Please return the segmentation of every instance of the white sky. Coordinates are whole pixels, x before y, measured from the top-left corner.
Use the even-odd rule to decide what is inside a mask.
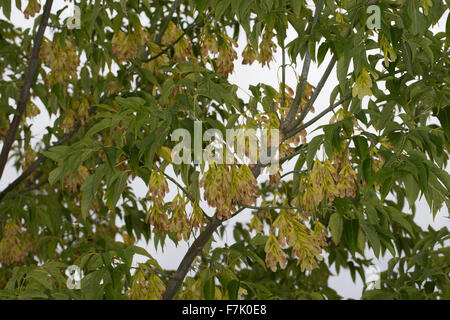
[[[230,82],[237,85],[242,89],[237,92],[245,101],[247,96],[242,90],[248,92],[249,85],[255,85],[259,83],[265,83],[277,89],[281,78],[281,72],[279,68],[281,64],[281,49],[278,50],[269,68],[261,68],[259,64],[255,63],[251,66],[245,66],[241,64],[242,59],[240,54],[245,46],[246,42],[245,34],[242,32],[239,42],[238,54],[239,59],[235,64],[235,71],[229,78]],[[163,268],[175,270],[189,247],[187,243],[180,243],[177,247],[168,239],[164,252],[155,249],[152,241],[147,245],[141,242],[137,245],[145,247],[158,261]],[[450,222],[448,218],[448,211],[445,206],[437,215],[434,221],[425,199],[422,199],[416,203],[417,211],[415,220],[421,227],[425,228],[429,225],[436,229],[446,226],[450,228]],[[360,298],[363,285],[358,276],[355,284],[351,281],[350,273],[341,270],[340,275],[331,277],[329,285],[344,297],[356,299]],[[329,105],[329,96],[334,87],[338,84],[335,71],[333,71],[314,105],[317,114]],[[32,130],[36,143],[45,132],[45,127],[51,125],[55,118],[50,119],[42,104],[37,103],[42,113],[32,121],[33,125]],[[225,240],[229,244],[233,244],[232,227],[236,222],[248,222],[251,218],[251,210],[246,210],[236,217],[225,222],[227,229]],[[315,86],[318,82],[329,61],[329,55],[318,69],[313,63],[309,73],[308,82]],[[21,12],[20,13],[13,4],[12,20],[16,26],[24,28],[31,27],[33,23],[33,19],[26,20]],[[297,75],[301,73],[302,64],[299,60],[297,67],[290,68],[286,68],[286,83],[292,88],[296,88],[296,76],[294,72],[294,68]],[[19,175],[14,168],[8,165],[0,183],[0,189],[4,188]],[[131,184],[138,197],[144,197],[147,192],[146,184],[141,179],[137,179]],[[55,13],[68,4],[61,0],[55,0],[51,13]],[[387,265],[388,257],[373,261],[382,271]],[[167,196],[168,200],[177,193],[176,186],[169,181],[171,193]],[[438,25],[432,31],[445,30],[445,16]],[[313,129],[320,125],[328,123],[330,117],[325,117],[311,128]],[[296,37],[295,31],[289,29],[287,43]],[[286,172],[293,168],[295,162],[291,162],[285,165]],[[209,215],[213,215],[213,210],[202,204],[202,206]],[[62,17],[67,17],[71,14],[67,9]],[[368,251],[368,257],[374,257],[372,250]],[[224,242],[218,241],[216,246],[223,246]],[[314,116],[314,114],[310,114],[305,121]],[[5,19],[1,12],[0,18]],[[25,7],[26,1],[22,5]],[[311,136],[307,136],[309,141]],[[137,259],[141,261],[146,259]],[[192,238],[189,243],[193,242]]]

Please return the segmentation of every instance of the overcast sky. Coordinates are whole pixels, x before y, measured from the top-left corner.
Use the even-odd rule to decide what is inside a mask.
[[[238,96],[246,100],[248,96],[245,92],[249,93],[249,85],[255,85],[259,83],[264,83],[278,89],[281,76],[279,65],[281,65],[281,50],[278,50],[274,60],[268,68],[261,68],[259,64],[255,63],[251,66],[246,66],[241,64],[242,59],[240,54],[245,46],[246,42],[245,34],[242,32],[239,42],[238,54],[239,59],[235,64],[235,71],[229,78],[230,82],[239,86]],[[156,258],[163,268],[170,269],[176,269],[188,248],[188,244],[179,244],[177,248],[171,241],[167,241],[164,252],[155,249],[152,241],[148,246],[144,243],[138,243],[145,248]],[[433,221],[431,213],[425,200],[421,199],[417,204],[417,214],[415,220],[421,227],[426,228],[430,225],[436,229],[446,226],[450,228],[450,222],[448,218],[448,209],[444,206]],[[356,283],[352,282],[349,272],[341,271],[340,275],[332,277],[329,285],[346,298],[355,298],[360,298],[363,284],[358,277]],[[40,107],[41,114],[32,120],[33,125],[32,130],[35,142],[39,141],[45,132],[45,128],[53,123],[54,116],[51,120],[40,102],[36,104]],[[338,84],[335,70],[329,78],[327,83],[314,105],[317,114],[329,105],[329,96],[334,87]],[[246,210],[236,217],[229,220],[223,224],[227,226],[226,239],[227,244],[233,244],[232,227],[236,222],[248,222],[251,217],[250,210]],[[291,88],[296,88],[296,74],[301,74],[302,62],[297,60],[297,66],[293,65],[292,68],[286,68],[286,82]],[[329,56],[318,69],[314,63],[311,67],[308,81],[315,86],[318,82],[329,61]],[[16,26],[24,28],[31,27],[33,23],[33,19],[26,20],[23,15],[13,5],[12,20]],[[19,175],[11,166],[7,166],[0,184],[1,190]],[[131,184],[137,196],[144,197],[147,192],[146,183],[139,178]],[[52,9],[52,14],[67,5],[63,0],[55,0]],[[382,270],[386,268],[388,257],[373,261]],[[166,198],[170,199],[177,193],[176,186],[169,181],[171,193]],[[445,16],[433,31],[445,30]],[[287,43],[296,37],[295,31],[289,30]],[[313,127],[328,123],[330,117],[325,117]],[[209,215],[213,215],[213,210],[202,203],[202,206]],[[292,161],[284,166],[286,170],[292,169],[295,162]],[[62,17],[70,16],[70,11],[66,9]],[[367,255],[374,257],[371,249]],[[223,246],[223,242],[219,241],[216,245]],[[311,113],[306,121],[315,115]],[[366,106],[367,98],[362,102]],[[308,141],[314,135],[308,135]],[[46,34],[50,36],[50,29]],[[408,208],[405,208],[404,212],[408,212]],[[5,19],[1,13],[0,18]],[[262,176],[259,180],[266,179]],[[25,6],[26,2],[21,5]]]

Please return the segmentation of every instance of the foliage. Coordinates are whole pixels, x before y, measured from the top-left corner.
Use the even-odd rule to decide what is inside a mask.
[[[10,153],[4,142],[1,157],[22,174],[0,194],[0,298],[17,299],[323,299],[341,298],[328,284],[329,277],[346,269],[365,280],[364,269],[371,264],[369,248],[377,257],[392,254],[388,269],[382,275],[382,288],[363,292],[366,299],[450,299],[448,229],[423,231],[414,220],[418,198],[425,197],[434,218],[440,209],[450,208],[450,176],[445,170],[449,158],[450,134],[449,47],[450,21],[447,16],[446,31],[435,33],[431,30],[449,10],[449,0],[417,1],[405,0],[377,1],[382,13],[380,30],[366,27],[368,0],[315,1],[295,0],[128,0],[82,0],[76,3],[81,9],[81,29],[67,29],[61,10],[51,13],[48,23],[43,23],[50,0],[2,0],[0,26],[0,134],[5,142],[9,133],[14,140]],[[202,122],[203,130],[218,129],[225,135],[227,129],[281,129],[280,172],[269,172],[267,181],[256,180],[264,168],[264,164],[205,164],[193,159],[188,163],[174,165],[171,156],[177,143],[169,137],[174,130],[185,127],[194,137],[197,123]],[[281,64],[283,78],[276,88],[264,83],[251,84],[245,99],[238,94],[238,85],[228,81],[242,51],[242,64],[270,66],[278,49],[290,62]],[[137,242],[163,247],[167,241],[186,241],[191,245],[177,271],[165,270]],[[251,222],[233,226],[234,243],[221,247],[212,244],[226,232],[222,223],[246,209],[252,212]],[[44,109],[54,120],[36,144],[31,130],[32,120]],[[329,76],[335,70],[339,82],[330,95],[330,107],[313,105]],[[332,56],[319,84],[308,83],[309,63],[321,65],[327,56]],[[68,289],[66,267],[76,264],[82,272],[81,290]],[[36,19],[33,27],[25,30],[15,25],[11,13],[14,5],[28,19]],[[283,79],[288,65],[304,69],[291,88]],[[130,184],[141,179],[149,187],[146,197],[138,197]],[[149,258],[145,264],[132,264],[136,254]],[[41,46],[36,40],[40,29],[48,26]],[[334,113],[328,125],[317,125],[316,121]],[[288,161],[296,166],[293,172],[282,171]],[[245,48],[238,48],[239,36],[247,39]],[[30,92],[22,112],[20,97]],[[171,182],[178,193],[169,200]],[[288,29],[297,35],[287,44]],[[321,112],[309,121],[304,118],[316,111]],[[15,130],[12,115],[21,120]],[[30,66],[37,60],[35,75]]]

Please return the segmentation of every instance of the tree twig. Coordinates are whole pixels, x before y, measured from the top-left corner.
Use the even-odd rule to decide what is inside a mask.
[[[315,117],[303,125],[299,127],[295,128],[287,133],[286,136],[287,139],[294,136],[298,133],[310,126],[319,120],[324,116],[346,101],[351,98],[351,95],[350,95],[346,97],[333,104],[324,110]]]
[[[53,0],[47,0],[44,6],[44,10],[39,25],[35,40],[34,41],[29,65],[26,72],[22,89],[20,93],[17,105],[17,109],[12,122],[8,130],[5,140],[4,139],[2,150],[0,156],[0,180],[3,173],[7,162],[9,153],[13,143],[21,121],[26,108],[26,105],[30,94],[30,90],[33,82],[38,64],[40,51],[45,31],[50,14]]]
[[[290,126],[296,115],[302,99],[306,85],[309,71],[311,62],[311,58],[309,54],[308,50],[306,50],[305,55],[305,59],[303,65],[301,77],[300,81],[297,86],[296,90],[296,94],[294,100],[288,113],[286,117],[281,124],[281,129],[284,131]],[[323,7],[324,0],[319,0],[316,7],[310,32],[310,35],[312,35],[314,31],[314,28],[318,21]]]
[[[181,2],[181,0],[175,0],[175,1],[170,10],[167,16],[163,22],[159,33],[155,40],[156,43],[160,43],[164,34],[168,27],[170,22],[171,21],[174,14]]]
[[[183,192],[193,204],[196,202],[196,201],[192,195],[175,179],[161,170],[157,167],[155,165],[156,170],[161,173],[168,179],[176,185],[179,189],[183,191]],[[203,214],[208,221],[212,220],[211,219],[201,207],[200,209],[202,210]]]
[[[337,61],[336,55],[333,56],[319,82],[314,90],[313,94],[310,99],[309,99],[305,108],[297,119],[288,125],[286,131],[289,131],[301,124],[301,123],[305,118],[313,106],[313,105],[324,86],[330,75]],[[344,35],[344,39],[348,38],[351,32],[352,26],[348,26]]]
[[[6,187],[0,194],[0,201],[11,191],[22,182],[36,170],[47,158],[46,156],[40,155],[26,170],[22,172],[22,174]],[[59,140],[51,146],[54,147],[60,145],[68,141],[80,128],[80,123],[74,129]]]
[[[298,207],[286,206],[264,206],[258,207],[260,206],[256,206],[240,205],[244,208],[256,210],[265,210],[263,211],[272,210],[278,210],[276,209],[283,210],[297,210],[302,211],[304,210]]]

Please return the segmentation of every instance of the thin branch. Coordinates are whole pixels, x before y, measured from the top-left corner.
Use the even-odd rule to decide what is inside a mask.
[[[174,4],[173,4],[168,15],[163,22],[159,33],[155,40],[156,43],[160,43],[164,34],[167,29],[172,18],[176,10],[180,4],[181,2],[181,0],[175,0]]]
[[[291,174],[296,173],[304,173],[307,171],[305,170],[294,170],[287,172],[280,176],[280,180],[281,179]]]
[[[337,61],[337,60],[336,56],[333,56],[328,66],[318,84],[315,89],[313,94],[302,111],[299,117],[292,123],[288,126],[286,131],[290,131],[291,129],[296,127],[302,122],[313,106],[313,104],[317,98],[327,80]]]
[[[11,191],[22,182],[27,179],[27,177],[31,175],[43,162],[48,158],[43,155],[40,155],[22,174],[11,183],[1,192],[0,193],[0,201]],[[55,143],[52,147],[63,144],[64,143],[70,139],[73,134],[75,134],[78,129],[72,131],[72,132],[66,135],[60,140]]]
[[[173,178],[169,175],[162,171],[157,167],[155,167],[157,171],[161,173],[168,179],[176,185],[179,189],[183,191],[183,192],[193,204],[196,202],[196,201],[192,195],[175,179]],[[200,209],[202,210],[203,214],[208,221],[212,220],[211,219],[201,207]]]
[[[302,211],[304,210],[298,207],[286,206],[265,206],[257,207],[259,206],[254,206],[240,205],[244,208],[258,210],[265,210],[263,211],[272,210],[278,210],[276,209],[285,210],[295,210]]]
[[[351,94],[330,106],[324,110],[319,114],[315,117],[303,125],[297,128],[295,128],[287,133],[286,136],[287,139],[294,136],[298,133],[310,126],[319,120],[328,113],[332,111],[337,107],[342,104],[346,101],[351,98]]]
[[[184,29],[182,33],[173,43],[164,46],[167,46],[157,54],[147,59],[143,59],[142,62],[149,62],[158,58],[174,47],[174,45],[178,43],[181,39],[183,39],[187,32],[192,28],[197,25],[198,22],[194,21],[193,23],[189,25],[186,29]],[[147,56],[151,54],[149,53],[145,54],[147,55]]]
[[[194,197],[177,181],[169,175],[162,171],[157,167],[155,167],[158,172],[162,173],[165,177],[171,181],[181,190],[182,190],[191,202],[194,203],[195,201]]]
[[[296,95],[286,118],[283,120],[281,125],[283,130],[289,127],[298,111],[304,92],[306,85],[309,71],[311,62],[311,58],[307,49],[305,53],[305,60],[303,65],[301,77],[300,81],[297,86],[296,91]],[[316,25],[320,17],[321,12],[323,8],[324,0],[319,0],[316,7],[313,20],[311,27],[310,35],[313,35],[315,25]]]
[[[313,104],[316,100],[322,90],[332,71],[337,61],[336,55],[334,55],[330,61],[328,66],[317,85],[311,98],[309,99],[305,108],[301,113],[299,117],[292,123],[288,126],[286,132],[287,132],[298,126],[305,118],[313,106]],[[344,39],[348,38],[350,34],[352,29],[352,25],[349,25],[346,30],[344,35]]]
[[[29,65],[26,72],[23,86],[18,99],[17,109],[4,141],[0,157],[0,180],[3,173],[7,162],[9,153],[13,143],[21,121],[26,108],[26,104],[30,95],[30,91],[35,75],[38,64],[40,51],[45,31],[50,14],[53,0],[47,0],[44,6],[44,11],[40,21],[37,33],[34,42]]]
[[[307,144],[303,144],[305,145],[302,145],[294,152],[284,157],[279,160],[279,163],[282,164],[287,161],[298,155],[303,153],[306,152],[307,148]]]

